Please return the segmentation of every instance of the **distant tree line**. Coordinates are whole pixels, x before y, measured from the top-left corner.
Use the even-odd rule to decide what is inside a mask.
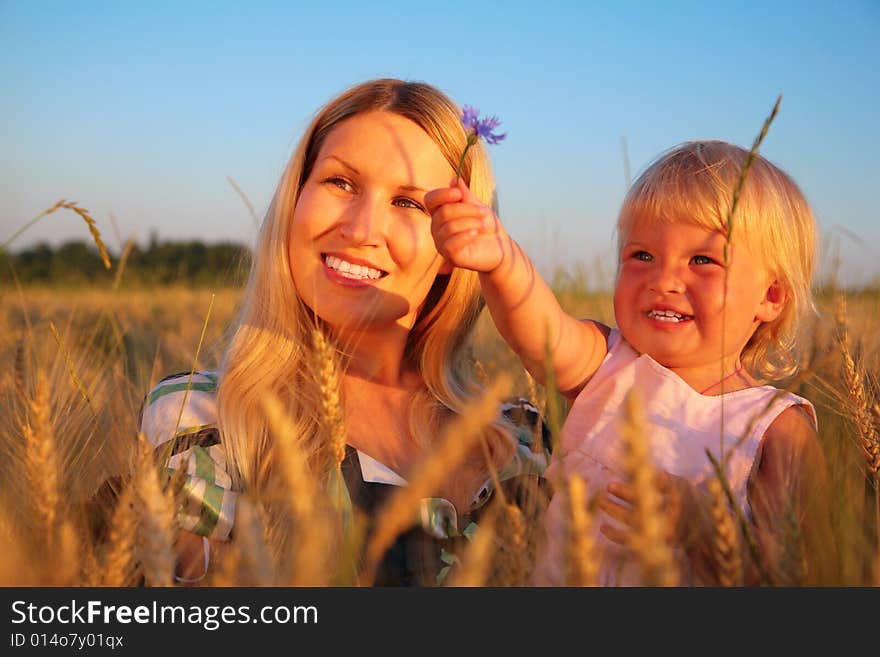
[[[120,286],[155,286],[177,284],[193,286],[238,286],[245,282],[250,264],[250,251],[242,245],[230,242],[207,244],[200,241],[173,242],[152,239],[146,249],[134,244],[127,253],[111,254],[112,268],[107,271],[95,246],[85,241],[71,241],[54,248],[44,243],[13,253],[0,252],[0,280],[4,285],[13,283],[15,277],[23,285],[75,286],[101,284],[112,285],[119,271],[123,271]]]

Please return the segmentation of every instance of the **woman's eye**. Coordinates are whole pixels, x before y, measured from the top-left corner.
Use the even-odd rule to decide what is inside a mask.
[[[715,260],[707,256],[703,255],[697,255],[692,258],[692,263],[696,265],[701,265],[714,264]]]
[[[649,253],[645,251],[637,251],[632,254],[632,258],[645,262],[653,262],[653,256]]]
[[[347,192],[352,192],[354,189],[352,183],[344,178],[335,176],[333,177],[327,178],[324,182],[339,188],[340,189]]]
[[[393,200],[393,204],[398,207],[413,209],[424,212],[425,210],[424,206],[409,198],[405,197],[401,197]]]

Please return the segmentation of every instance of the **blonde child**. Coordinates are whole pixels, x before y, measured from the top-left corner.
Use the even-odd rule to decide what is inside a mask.
[[[711,557],[711,525],[705,521],[705,485],[714,475],[706,450],[724,462],[726,479],[759,544],[763,563],[772,564],[784,561],[780,529],[786,522],[800,531],[808,556],[802,581],[819,582],[826,562],[813,556],[828,542],[829,526],[818,495],[824,484],[824,464],[813,406],[808,400],[766,384],[793,375],[798,368],[797,343],[799,324],[812,306],[810,290],[816,228],[809,206],[795,183],[781,170],[760,156],[750,169],[731,228],[726,222],[734,188],[748,154],[743,149],[720,141],[686,142],[664,154],[641,175],[627,195],[617,222],[619,264],[613,302],[617,329],[567,315],[519,245],[508,236],[497,217],[460,182],[431,193],[426,200],[432,215],[432,231],[439,253],[456,266],[478,270],[484,296],[496,326],[534,377],[543,381],[548,347],[559,388],[572,404],[547,476],[559,486],[545,518],[546,539],[535,582],[541,586],[567,583],[565,551],[567,518],[564,482],[574,473],[584,478],[600,512],[595,516],[600,554],[599,583],[610,585],[644,584],[639,567],[625,546],[636,526],[631,505],[636,492],[621,476],[623,454],[619,428],[626,415],[624,399],[633,390],[647,419],[645,430],[665,513],[666,533],[682,563],[682,583],[718,582]],[[745,582],[758,581],[758,572],[749,560]]]

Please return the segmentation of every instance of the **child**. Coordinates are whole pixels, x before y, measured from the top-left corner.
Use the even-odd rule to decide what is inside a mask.
[[[725,476],[768,561],[782,549],[775,538],[780,523],[794,512],[809,553],[828,539],[828,525],[823,514],[815,514],[824,475],[823,455],[817,439],[815,411],[808,400],[763,384],[792,375],[798,367],[796,345],[799,323],[812,305],[810,289],[815,227],[810,208],[792,179],[761,156],[752,165],[730,228],[726,223],[734,188],[748,152],[720,140],[684,143],[663,155],[641,175],[627,195],[618,219],[619,265],[613,303],[617,329],[566,315],[519,245],[507,235],[497,217],[460,183],[431,193],[426,200],[432,213],[432,231],[440,254],[455,265],[479,271],[483,293],[496,326],[534,377],[542,381],[549,347],[558,387],[572,403],[548,477],[559,485],[575,472],[586,480],[589,493],[599,499],[600,583],[622,585],[645,583],[624,545],[634,530],[631,509],[634,492],[620,477],[622,446],[618,428],[625,415],[623,400],[632,389],[646,415],[646,434],[671,537],[705,581],[713,582],[705,557],[709,525],[699,522],[705,498],[704,486],[714,475],[706,450],[720,460],[724,449]],[[567,517],[564,484],[553,498],[546,519],[546,545],[536,578],[538,585],[566,583],[564,551]],[[807,581],[818,581],[819,562],[807,561]]]

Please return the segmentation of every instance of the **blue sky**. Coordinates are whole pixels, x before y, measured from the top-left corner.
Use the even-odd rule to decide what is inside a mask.
[[[152,3],[0,0],[0,88],[0,238],[61,198],[74,199],[93,213],[112,248],[118,243],[109,217],[112,212],[123,239],[135,233],[142,242],[155,230],[161,239],[252,240],[256,232],[248,211],[226,177],[233,179],[262,214],[291,150],[315,110],[344,87],[368,78],[386,76],[423,80],[440,87],[461,104],[471,104],[500,117],[509,138],[491,150],[504,222],[545,270],[557,264],[610,268],[614,218],[626,188],[623,139],[633,177],[664,149],[689,138],[719,138],[749,147],[779,93],[784,94],[780,111],[761,152],[795,177],[813,206],[826,244],[839,243],[844,279],[855,284],[880,275],[880,223],[873,193],[880,182],[880,131],[877,126],[880,84],[880,4],[876,0],[819,2],[656,3],[524,2],[361,3],[227,2]],[[58,213],[32,227],[13,247],[88,237],[76,216]]]

